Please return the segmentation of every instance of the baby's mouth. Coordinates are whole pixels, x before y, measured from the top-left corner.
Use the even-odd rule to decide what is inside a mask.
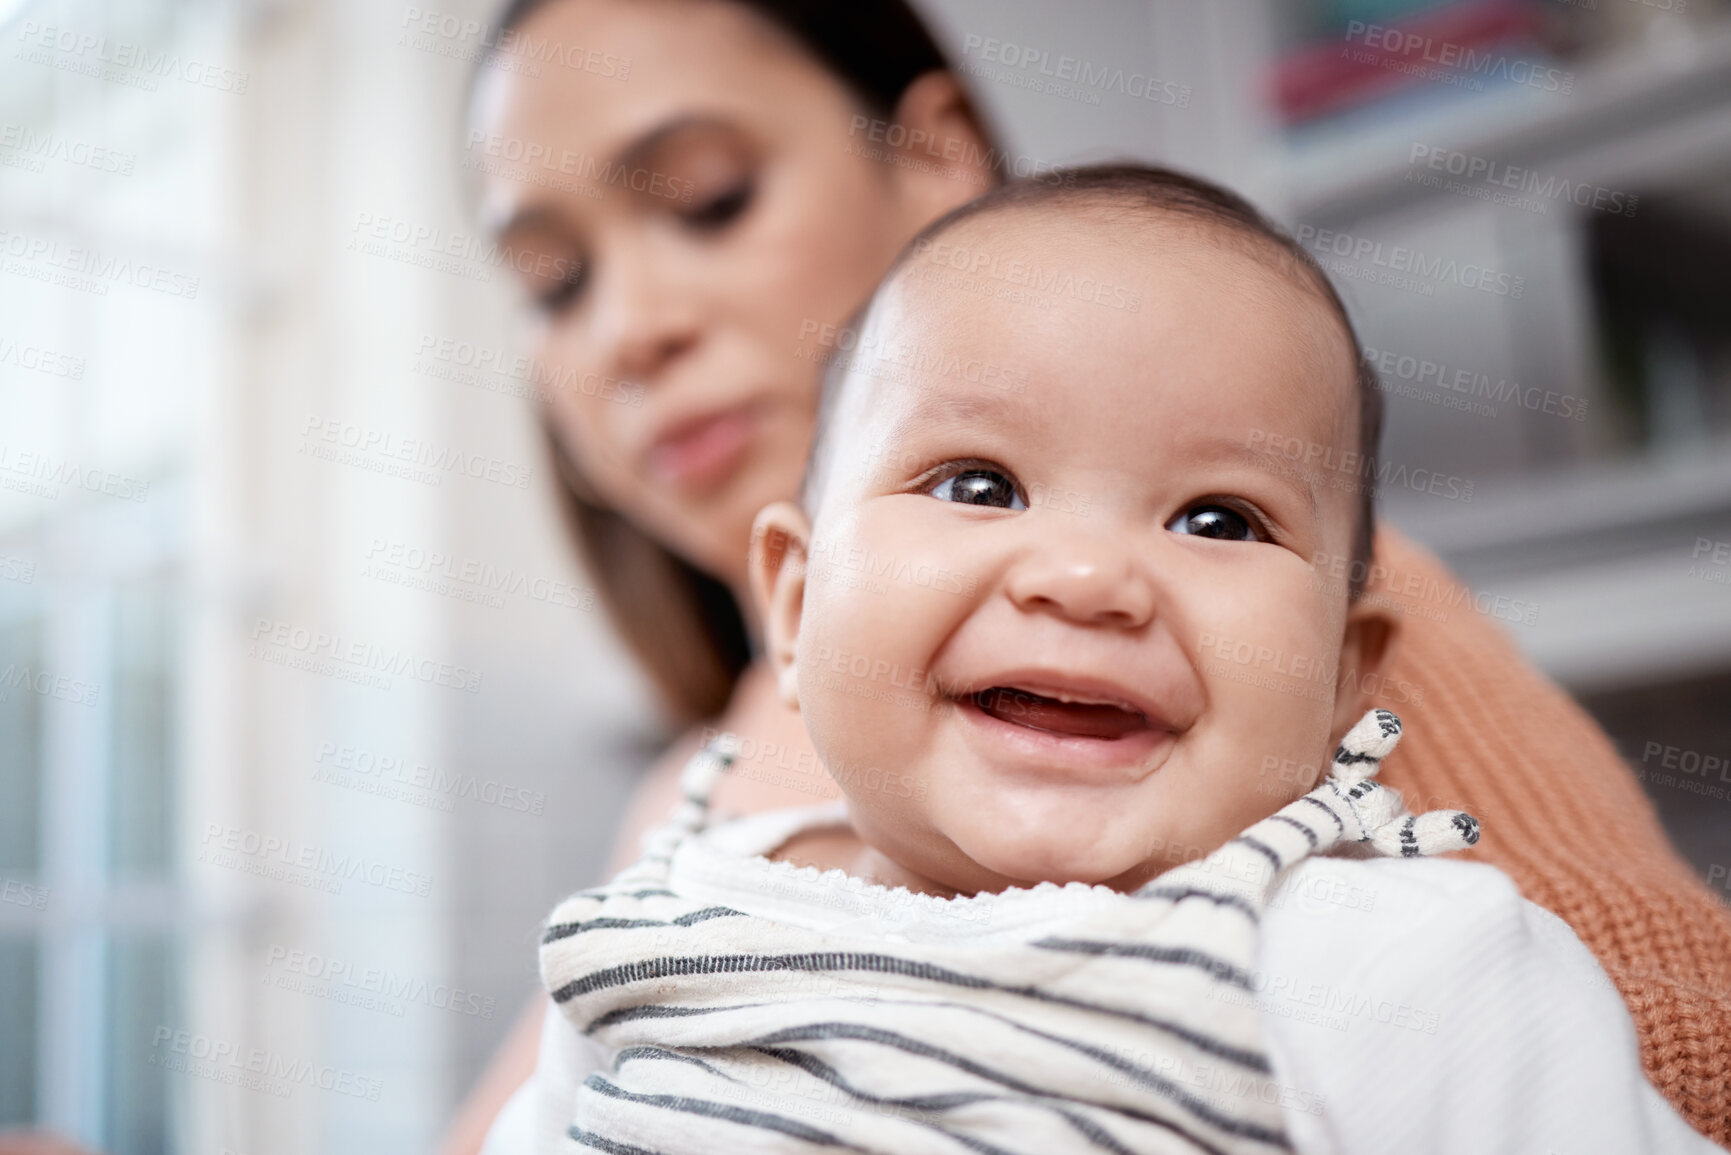
[[[1101,701],[1064,700],[1009,686],[993,686],[970,695],[972,703],[985,714],[1004,722],[1061,735],[1114,741],[1132,733],[1149,729],[1149,720],[1144,713],[1130,706]]]

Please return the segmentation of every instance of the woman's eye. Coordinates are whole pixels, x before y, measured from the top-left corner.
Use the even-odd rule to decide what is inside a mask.
[[[1015,482],[1001,471],[975,468],[963,471],[948,477],[931,490],[931,495],[939,500],[1017,510],[1029,508],[1018,491]]]
[[[703,231],[718,229],[728,224],[741,215],[752,199],[755,191],[753,182],[747,179],[715,196],[699,202],[682,213],[683,218],[690,226]]]
[[[549,287],[535,295],[535,305],[541,311],[548,314],[558,314],[571,307],[581,296],[587,277],[585,264],[575,264],[567,275],[551,282]]]
[[[1240,541],[1253,541],[1260,540],[1255,529],[1245,516],[1227,507],[1219,505],[1200,505],[1182,513],[1166,526],[1174,532],[1221,540]]]

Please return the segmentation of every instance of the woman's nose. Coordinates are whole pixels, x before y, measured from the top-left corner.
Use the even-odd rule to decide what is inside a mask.
[[[690,303],[679,300],[669,285],[659,284],[647,269],[619,270],[603,290],[605,298],[598,323],[599,334],[619,377],[649,385],[670,365],[696,345],[700,329]]]
[[[1147,624],[1154,616],[1156,597],[1154,587],[1141,562],[1129,551],[1107,538],[1077,535],[1055,541],[1017,561],[1006,580],[1006,592],[1013,604],[1025,612],[1051,614],[1082,625],[1134,629]]]

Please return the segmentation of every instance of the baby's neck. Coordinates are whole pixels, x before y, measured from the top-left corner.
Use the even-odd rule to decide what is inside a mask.
[[[878,885],[947,898],[1034,884],[1008,880],[981,888],[961,890],[907,868],[865,842],[849,824],[842,822],[800,831],[767,855],[768,859],[825,870],[839,869],[852,877]],[[1174,854],[1168,859],[1149,861],[1120,876],[1095,883],[1128,894],[1158,875],[1192,859]]]
[[[840,824],[801,831],[768,855],[771,860],[788,862],[797,866],[811,866],[820,870],[839,869],[851,876],[878,885],[948,898],[956,897],[959,892],[941,883],[924,877],[904,867],[865,842],[847,825]]]

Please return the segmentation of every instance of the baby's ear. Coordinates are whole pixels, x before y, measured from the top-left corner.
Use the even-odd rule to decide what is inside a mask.
[[[803,606],[811,526],[809,517],[799,505],[782,500],[765,507],[754,520],[749,568],[753,598],[765,632],[765,651],[774,672],[780,697],[789,707],[798,708],[795,654]]]
[[[1349,606],[1337,672],[1335,702],[1331,733],[1337,742],[1374,704],[1386,705],[1401,715],[1412,704],[1394,687],[1385,685],[1385,674],[1396,650],[1400,632],[1399,617],[1361,597]],[[1391,693],[1381,693],[1386,687]]]

